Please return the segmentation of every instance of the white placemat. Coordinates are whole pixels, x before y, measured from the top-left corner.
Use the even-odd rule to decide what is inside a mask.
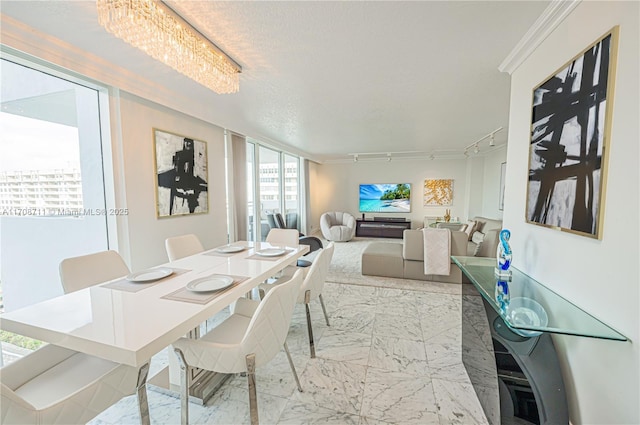
[[[130,281],[125,278],[122,278],[106,284],[102,285],[102,287],[112,289],[135,293],[159,283],[176,276],[191,271],[186,269],[173,268],[174,273],[164,278],[149,282],[134,282]]]
[[[202,293],[190,291],[184,287],[161,297],[163,299],[201,304],[206,304],[214,299],[230,290],[250,277],[245,276],[228,275],[234,279],[234,281],[229,287],[219,291]]]
[[[292,249],[284,249],[285,251],[286,252],[281,255],[275,256],[266,256],[258,255],[257,253],[247,257],[247,259],[256,260],[276,261],[296,250]]]
[[[226,257],[230,257],[244,252],[249,248],[245,246],[243,246],[243,250],[242,251],[227,253],[217,251],[218,248],[205,252],[203,255],[213,256]]]

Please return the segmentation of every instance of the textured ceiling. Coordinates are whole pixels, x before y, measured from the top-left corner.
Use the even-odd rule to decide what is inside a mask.
[[[339,158],[353,152],[443,151],[461,149],[499,127],[508,127],[509,75],[498,72],[497,67],[548,5],[547,1],[345,2],[263,2],[166,1],[172,8],[242,65],[239,94],[218,95],[201,87],[107,33],[98,25],[94,1],[59,1],[35,2],[2,0],[2,13],[153,81],[162,81],[169,89],[188,94],[220,116],[218,124],[243,133],[291,145],[320,159]],[[505,143],[507,131],[496,135],[497,143]]]

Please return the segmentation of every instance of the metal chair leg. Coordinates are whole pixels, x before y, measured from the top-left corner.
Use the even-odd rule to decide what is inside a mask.
[[[180,369],[180,374],[181,388],[180,392],[181,406],[181,425],[188,425],[189,421],[188,402],[189,393],[188,370],[188,366],[181,350],[176,348],[174,350],[177,356]]]
[[[319,298],[324,315],[327,326],[331,326],[330,325],[327,313],[323,299],[322,294],[319,294]]]
[[[255,378],[255,354],[251,353],[246,356],[247,375],[248,381],[249,399],[250,415],[251,425],[259,425],[257,399],[256,385]]]
[[[286,354],[293,374],[298,388],[299,392],[303,392],[294,364],[290,353],[286,341],[285,341],[283,346]]]
[[[142,425],[150,425],[150,421],[149,408],[146,389],[146,381],[148,376],[149,368],[149,363],[145,363],[138,371],[137,388],[137,395],[139,412],[140,416],[140,420]]]
[[[310,358],[316,358],[315,350],[311,320],[309,302],[310,304],[310,299],[311,291],[307,290],[305,293],[305,305],[307,322],[310,347]]]

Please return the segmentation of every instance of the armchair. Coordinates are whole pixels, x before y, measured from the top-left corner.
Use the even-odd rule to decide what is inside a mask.
[[[323,237],[330,241],[337,241],[342,242],[351,240],[355,236],[356,226],[356,220],[351,214],[344,212],[325,212],[320,219],[320,225]]]

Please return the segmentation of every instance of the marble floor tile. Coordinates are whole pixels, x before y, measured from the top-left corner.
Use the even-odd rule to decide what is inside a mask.
[[[423,338],[420,319],[416,317],[404,316],[398,316],[393,314],[381,313],[376,314],[373,329],[373,335],[384,337],[392,337],[417,341],[422,341]]]
[[[359,333],[372,333],[375,316],[375,310],[378,307],[368,306],[355,306],[357,307],[341,309],[333,312],[330,316],[331,327],[337,329]]]
[[[398,316],[403,316],[415,318],[419,318],[419,314],[415,303],[410,302],[406,302],[402,300],[390,298],[379,298],[378,303],[376,307],[376,313],[381,313],[393,315]]]
[[[417,377],[411,374],[381,370],[369,367],[367,374],[361,416],[386,421],[391,423],[412,424],[430,424],[439,422],[438,415],[435,405],[435,398],[431,381],[428,377]]]
[[[396,338],[384,337],[373,335],[372,343],[368,365],[371,367],[393,371],[404,372],[424,376],[429,376],[429,370],[424,343],[421,341],[414,341]]]
[[[441,423],[446,424],[483,425],[488,423],[481,406],[477,398],[473,396],[473,389],[470,384],[445,381],[433,379],[433,387]]]
[[[452,347],[448,345],[432,344],[425,342],[428,365],[432,379],[439,379],[458,382],[469,383],[469,379],[463,364],[462,365],[461,351],[458,351],[456,347]]]
[[[306,368],[301,377],[301,383],[305,392],[301,393],[295,392],[292,399],[306,403],[314,403],[318,406],[352,414],[359,414],[361,406],[366,372],[366,366],[317,358],[309,361]]]
[[[279,425],[301,425],[305,424],[341,425],[359,425],[360,420],[358,415],[344,413],[329,409],[320,407],[314,403],[303,403],[298,401],[290,400],[286,406],[278,422]]]
[[[367,334],[343,331],[344,330],[334,329],[330,327],[324,332],[321,344],[316,345],[316,355],[321,358],[339,361],[344,361],[357,364],[367,365],[370,351],[372,338],[371,334]]]
[[[365,416],[361,416],[359,425],[391,425],[395,423],[396,422],[388,422],[376,419],[370,418]]]
[[[440,316],[424,316],[420,318],[420,322],[422,331],[423,339],[426,341],[437,339],[441,343],[448,341],[452,343],[459,340],[461,343],[461,324],[456,320],[451,318],[446,315]]]

